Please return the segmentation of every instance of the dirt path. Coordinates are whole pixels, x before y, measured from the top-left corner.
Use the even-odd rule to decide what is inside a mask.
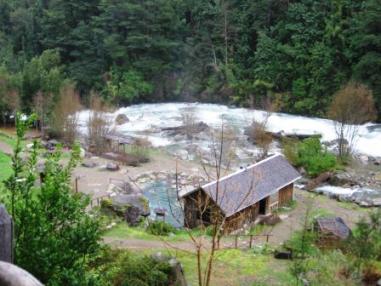
[[[6,143],[2,141],[0,141],[0,151],[7,155],[12,155],[13,153],[13,148],[9,145]]]
[[[297,205],[295,209],[288,213],[282,214],[283,218],[282,222],[276,225],[271,231],[272,236],[270,238],[269,243],[275,246],[280,244],[289,239],[294,232],[303,228],[304,220],[308,207],[311,218],[319,214],[327,214],[337,216],[342,218],[350,228],[353,228],[358,220],[366,215],[368,210],[357,206],[358,205],[347,203],[349,204],[340,203],[323,195],[319,195],[296,189],[294,194],[297,202]]]
[[[194,246],[191,241],[172,242],[168,242],[159,240],[155,240],[129,239],[124,239],[116,238],[107,237],[103,238],[103,243],[110,245],[114,248],[133,249],[153,249],[174,248],[189,251],[194,251]]]

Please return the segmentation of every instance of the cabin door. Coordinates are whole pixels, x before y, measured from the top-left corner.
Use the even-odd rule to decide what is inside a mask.
[[[268,199],[269,198],[265,198],[260,201],[259,202],[259,214],[261,215],[265,215],[267,211]]]

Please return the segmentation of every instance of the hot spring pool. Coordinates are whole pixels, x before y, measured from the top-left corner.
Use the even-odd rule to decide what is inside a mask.
[[[149,205],[151,212],[150,218],[161,220],[163,217],[156,217],[155,209],[165,209],[165,221],[176,227],[183,227],[183,213],[179,204],[177,200],[176,191],[175,189],[171,187],[170,183],[166,181],[157,181],[152,183],[146,184],[143,188],[143,193],[149,201]]]

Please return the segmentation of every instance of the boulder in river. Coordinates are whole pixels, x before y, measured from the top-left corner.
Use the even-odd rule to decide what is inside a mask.
[[[118,171],[120,168],[118,164],[114,163],[107,163],[106,168],[107,170],[112,171]]]
[[[160,130],[168,132],[171,136],[182,135],[186,135],[188,136],[192,134],[196,134],[209,130],[209,126],[206,123],[202,122],[196,122],[198,123],[173,127],[165,127]]]
[[[129,119],[126,115],[121,113],[122,114],[118,114],[115,119],[115,123],[118,125],[122,125],[129,122]]]
[[[372,189],[366,188],[359,188],[351,195],[350,200],[364,207],[381,207],[381,190]]]
[[[86,161],[83,161],[81,165],[84,167],[89,168],[93,168],[97,166],[97,163],[93,161],[89,160],[84,160]]]
[[[352,175],[346,172],[341,172],[335,174],[329,178],[329,183],[334,186],[353,186],[358,185],[358,182],[354,179]]]

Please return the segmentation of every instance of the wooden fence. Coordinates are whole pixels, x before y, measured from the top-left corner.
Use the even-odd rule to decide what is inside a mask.
[[[264,242],[268,243],[270,239],[273,235],[272,234],[246,235],[241,235],[238,234],[234,235],[227,235],[222,238],[226,240],[221,242],[226,244],[222,247],[224,248],[228,248],[230,247],[225,247],[227,242],[232,244],[230,248],[235,248],[233,249],[243,248],[247,248],[251,249],[252,248],[254,244],[253,243],[259,238],[264,238]],[[220,243],[221,243],[219,240],[218,244],[218,248],[220,248]]]
[[[109,193],[108,195],[105,195],[94,198],[91,198],[89,206],[92,209],[94,207],[100,206],[101,205],[101,201],[107,198],[108,199],[112,198],[111,197]]]

